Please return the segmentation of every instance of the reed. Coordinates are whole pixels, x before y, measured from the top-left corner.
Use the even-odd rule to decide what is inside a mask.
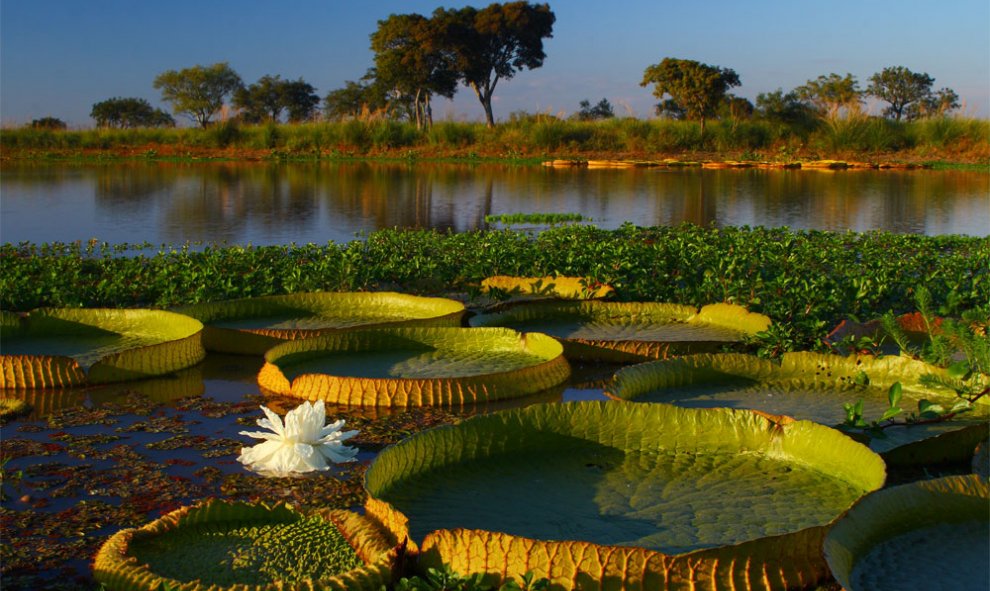
[[[899,122],[861,115],[822,121],[813,129],[758,119],[710,121],[703,135],[699,122],[655,119],[616,118],[594,121],[563,119],[547,114],[515,114],[493,129],[478,123],[444,120],[419,130],[413,123],[390,120],[355,120],[293,124],[242,125],[230,120],[205,129],[183,128],[52,130],[26,127],[4,129],[0,135],[0,147],[9,153],[103,151],[136,154],[168,146],[181,153],[182,148],[220,149],[237,158],[237,151],[268,151],[286,156],[361,156],[415,153],[419,156],[482,155],[497,157],[535,155],[718,153],[724,155],[780,152],[813,154],[822,157],[855,153],[866,157],[881,152],[891,154],[914,151],[927,156],[958,155],[968,151],[980,159],[990,154],[990,121],[963,117],[951,117]]]

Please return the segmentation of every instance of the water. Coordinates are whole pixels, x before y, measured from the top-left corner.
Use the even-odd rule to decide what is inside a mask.
[[[659,169],[590,170],[545,168],[536,166],[379,163],[193,163],[133,162],[101,165],[61,164],[5,164],[0,182],[0,240],[13,243],[89,240],[153,244],[194,242],[267,245],[272,244],[346,242],[360,234],[391,226],[464,230],[486,228],[485,215],[517,213],[581,213],[601,228],[615,228],[628,221],[640,225],[675,225],[685,221],[706,226],[758,226],[845,231],[887,230],[900,233],[990,235],[990,174],[954,171],[822,171]]]

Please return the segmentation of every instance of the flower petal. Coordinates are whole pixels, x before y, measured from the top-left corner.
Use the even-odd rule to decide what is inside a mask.
[[[282,420],[277,414],[262,404],[260,409],[266,414],[269,424],[263,426],[268,428],[280,435],[284,437],[285,435],[285,431]]]

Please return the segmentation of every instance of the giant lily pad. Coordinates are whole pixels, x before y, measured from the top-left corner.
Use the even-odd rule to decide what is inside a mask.
[[[94,563],[94,577],[111,591],[151,591],[165,587],[189,591],[235,589],[239,591],[273,591],[277,589],[378,590],[391,580],[391,571],[398,554],[398,548],[384,531],[362,516],[346,511],[326,511],[301,512],[281,504],[272,506],[212,500],[174,511],[140,528],[123,530],[110,537],[99,550]]]
[[[511,296],[537,296],[567,299],[586,299],[603,298],[614,292],[614,288],[580,277],[556,276],[534,277],[521,277],[497,275],[484,279],[481,285],[483,292],[488,293],[498,291]]]
[[[867,495],[836,523],[824,540],[824,552],[833,574],[846,590],[857,591],[952,589],[987,589],[990,582],[990,487],[986,479],[977,475],[947,477],[896,486]]]
[[[554,590],[604,585],[608,589],[721,588],[779,588],[810,585],[828,576],[819,548],[827,526],[862,495],[883,485],[885,474],[881,457],[835,430],[806,421],[779,423],[756,413],[727,409],[695,410],[660,404],[638,405],[599,401],[536,406],[477,417],[417,434],[381,452],[365,475],[370,496],[366,510],[398,536],[406,534],[420,547],[422,566],[449,564],[455,572],[488,574],[493,580],[528,572],[551,579]]]
[[[37,388],[59,388],[90,384],[124,381],[163,375],[191,366],[201,361],[206,356],[201,341],[202,323],[190,317],[166,311],[130,309],[40,309],[23,316],[3,311],[0,326],[2,344],[0,388],[32,389]]]
[[[350,331],[284,343],[268,351],[258,378],[260,386],[272,393],[353,406],[391,406],[458,405],[526,396],[547,390],[565,381],[571,372],[558,343],[548,336],[536,333],[521,334],[508,329],[426,328],[393,328]]]
[[[845,418],[844,404],[863,400],[864,418],[879,418],[888,407],[887,389],[895,382],[901,383],[903,395],[900,407],[909,410],[916,410],[921,399],[954,401],[954,393],[946,389],[934,389],[921,383],[921,377],[930,374],[945,376],[945,370],[907,357],[837,356],[808,353],[786,353],[778,363],[743,354],[703,354],[641,364],[620,369],[605,390],[611,398],[641,402],[659,402],[694,408],[732,407],[758,410],[775,415],[784,415],[830,425],[841,425]],[[893,463],[906,464],[967,460],[979,441],[988,437],[988,406],[980,403],[975,410],[950,421],[885,429],[883,438],[870,439],[870,447]]]
[[[513,305],[499,311],[472,317],[471,326],[506,326],[522,331],[536,331],[551,335],[563,343],[568,359],[616,362],[637,362],[664,358],[669,355],[713,351],[733,343],[740,343],[748,336],[767,329],[771,321],[765,316],[748,312],[744,308],[730,304],[715,304],[703,307],[700,311],[691,306],[660,303],[631,303],[592,301],[573,302],[537,302]]]
[[[450,299],[423,297],[390,292],[321,292],[250,298],[199,304],[182,308],[178,311],[203,321],[205,325],[203,339],[206,350],[227,353],[260,355],[273,346],[288,340],[300,339],[357,327],[412,326],[459,326],[465,309],[462,303]]]

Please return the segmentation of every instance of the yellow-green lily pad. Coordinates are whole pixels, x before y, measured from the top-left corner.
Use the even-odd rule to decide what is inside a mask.
[[[702,354],[641,364],[620,369],[605,389],[606,395],[615,399],[639,402],[658,402],[693,408],[731,407],[758,410],[774,415],[784,415],[832,426],[841,425],[845,419],[844,405],[863,401],[863,414],[866,419],[879,418],[889,406],[887,391],[896,381],[902,385],[901,408],[917,411],[919,400],[928,399],[951,405],[956,394],[948,389],[935,389],[922,383],[922,375],[946,376],[945,370],[907,357],[837,356],[801,352],[784,354],[779,363],[743,354]],[[921,464],[968,460],[978,442],[986,438],[990,424],[990,405],[979,403],[974,409],[949,421],[884,429],[882,437],[871,437],[869,446],[890,462],[898,464]]]
[[[270,348],[285,341],[311,337],[347,329],[395,326],[460,326],[465,309],[462,303],[445,298],[423,297],[391,292],[317,292],[241,299],[198,304],[181,308],[177,311],[201,320],[205,326],[203,336],[205,348],[210,351],[238,354],[261,355]]]
[[[730,304],[713,304],[698,310],[692,306],[664,303],[640,303],[593,301],[543,301],[506,306],[502,309],[472,317],[469,321],[471,326],[503,326],[522,331],[536,331],[555,337],[563,343],[567,358],[577,360],[615,362],[638,362],[665,358],[671,355],[715,351],[729,345],[742,343],[747,337],[768,328],[771,321],[765,316],[749,312],[742,307]]]
[[[417,434],[383,451],[368,470],[365,483],[370,495],[366,510],[398,536],[407,535],[419,547],[421,568],[446,564],[459,573],[484,573],[491,584],[532,571],[536,577],[548,577],[554,590],[587,586],[628,589],[804,587],[826,579],[828,571],[819,551],[827,526],[863,495],[882,486],[886,475],[883,461],[869,449],[832,429],[806,421],[778,422],[752,412],[726,409],[696,410],[657,404],[639,405],[610,402],[583,402],[536,406],[477,417]]]
[[[849,591],[864,591],[946,589],[986,589],[990,581],[990,488],[985,477],[977,475],[946,477],[910,483],[878,491],[864,497],[834,524],[823,544],[825,556],[835,578]]]
[[[519,333],[509,329],[427,328],[392,328],[355,330],[284,343],[265,353],[266,362],[258,376],[259,386],[272,393],[353,406],[388,406],[461,405],[528,396],[550,389],[564,382],[571,372],[561,345],[550,337],[536,333]]]
[[[206,356],[201,341],[202,322],[184,315],[160,310],[126,309],[39,309],[22,316],[2,311],[2,353],[0,359],[0,389],[31,389],[58,388],[132,380],[164,375],[199,363]]]
[[[284,504],[273,505],[209,500],[194,506],[181,508],[139,528],[124,529],[110,537],[97,553],[94,564],[94,577],[111,591],[153,591],[164,588],[181,589],[185,591],[274,591],[278,589],[378,590],[391,581],[391,572],[397,560],[399,548],[386,532],[364,517],[351,512],[338,510],[298,511]]]

